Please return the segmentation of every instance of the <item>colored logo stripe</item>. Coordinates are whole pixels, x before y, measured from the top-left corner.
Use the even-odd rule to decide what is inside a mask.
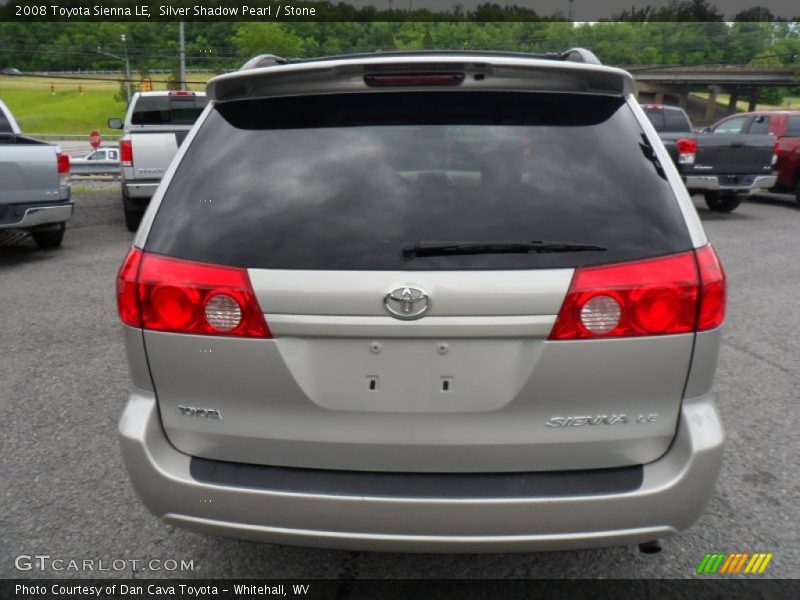
[[[727,555],[723,553],[707,553],[697,570],[697,574],[713,574],[717,572]]]
[[[750,557],[749,553],[732,553],[728,558],[719,572],[725,574],[732,574],[739,573],[746,561]]]
[[[722,566],[719,572],[722,573],[730,572],[732,566],[738,558],[740,556],[736,553],[732,553],[727,555],[727,557]]]
[[[738,574],[742,573],[749,574],[763,574],[772,558],[773,553],[753,553],[742,552],[738,553],[706,553],[702,561],[696,570],[697,574]]]
[[[752,557],[744,571],[744,573],[762,574],[773,557],[773,553],[755,553]]]

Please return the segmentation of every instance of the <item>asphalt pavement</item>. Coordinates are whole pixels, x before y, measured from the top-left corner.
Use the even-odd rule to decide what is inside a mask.
[[[68,224],[62,249],[40,252],[28,237],[0,234],[0,492],[0,577],[228,577],[513,578],[534,577],[577,578],[690,578],[706,552],[774,552],[765,577],[800,577],[800,493],[798,407],[800,383],[800,210],[791,196],[766,195],[751,199],[732,214],[714,214],[697,204],[708,235],[717,249],[729,277],[729,311],[715,387],[719,407],[728,435],[726,460],[713,500],[697,525],[666,542],[660,555],[643,555],[634,547],[572,552],[501,555],[426,555],[350,552],[275,546],[202,536],[168,527],[150,515],[137,499],[125,473],[116,439],[116,426],[129,384],[114,296],[115,274],[133,238],[124,227],[118,184],[79,184],[75,189],[76,215]],[[93,571],[53,570],[17,570],[20,555],[49,555],[53,559],[94,560]],[[161,570],[142,572],[130,562],[161,559]],[[170,561],[193,561],[193,570],[170,570]]]

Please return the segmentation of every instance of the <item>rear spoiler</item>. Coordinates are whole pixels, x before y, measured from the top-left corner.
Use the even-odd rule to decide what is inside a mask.
[[[573,49],[563,53],[540,55],[494,52],[406,52],[340,56],[297,61],[286,60],[272,55],[262,55],[250,60],[238,71],[213,78],[207,85],[207,95],[218,102],[269,97],[376,90],[368,85],[369,76],[405,75],[458,74],[461,88],[477,91],[553,91],[625,95],[634,91],[634,83],[631,75],[625,71],[600,65],[593,53],[583,49]],[[415,87],[399,85],[392,89],[406,91]]]
[[[264,54],[254,57],[246,62],[239,70],[243,70],[294,63],[304,63],[348,59],[372,58],[377,56],[391,58],[403,57],[404,58],[424,56],[453,56],[472,57],[477,56],[510,57],[546,60],[556,60],[578,62],[598,65],[602,64],[595,54],[585,48],[574,48],[560,53],[545,53],[541,54],[498,51],[464,51],[460,50],[396,51],[372,53],[359,53],[329,56],[305,59],[288,59],[271,54]]]

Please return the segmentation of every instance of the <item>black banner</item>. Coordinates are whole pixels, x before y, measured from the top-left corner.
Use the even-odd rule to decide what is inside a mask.
[[[730,600],[760,598],[772,600],[793,599],[800,597],[800,580],[762,580],[754,578],[727,579],[651,580],[146,580],[7,580],[0,582],[0,597],[4,600],[85,600],[101,598],[122,598],[144,600],[167,598],[174,600],[231,600],[245,598],[265,598],[367,600],[452,599],[465,600],[491,599],[516,600],[587,600],[620,599],[654,600],[661,599]]]
[[[646,21],[709,21],[732,20],[747,21],[800,20],[800,7],[796,1],[778,0],[638,0],[501,0],[494,2],[483,0],[351,0],[345,2],[326,2],[301,0],[0,0],[0,21],[128,21],[137,22],[160,21],[251,21],[258,22],[373,21],[477,21],[488,22],[511,21],[560,21],[591,22],[605,20]]]

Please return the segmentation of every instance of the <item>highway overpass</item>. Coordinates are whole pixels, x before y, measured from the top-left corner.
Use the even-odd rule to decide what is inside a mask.
[[[717,94],[721,92],[730,94],[728,112],[735,112],[736,101],[745,97],[749,99],[749,110],[755,110],[759,89],[766,87],[793,87],[800,86],[800,66],[739,66],[720,65],[714,66],[679,67],[662,67],[628,66],[622,67],[631,72],[636,80],[639,94],[644,95],[658,103],[663,103],[666,98],[686,109],[689,93],[695,91],[708,91],[710,95],[704,120],[710,122],[715,119],[716,101]]]

